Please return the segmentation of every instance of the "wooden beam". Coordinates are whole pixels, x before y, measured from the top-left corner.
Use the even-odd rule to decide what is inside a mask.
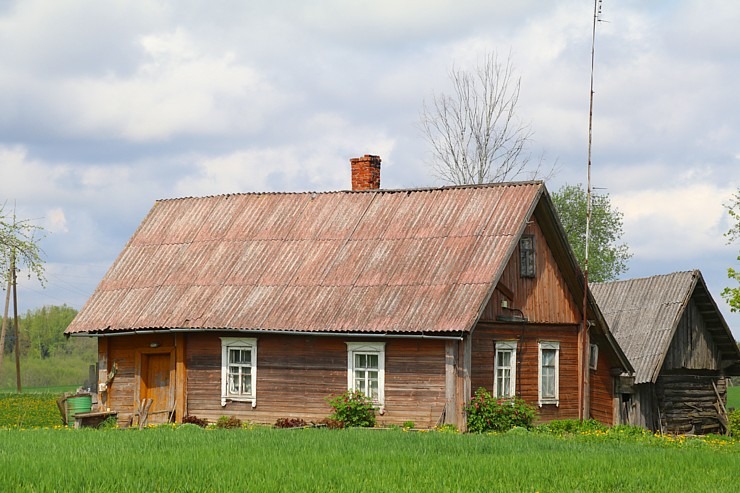
[[[98,337],[98,380],[99,388],[97,389],[98,393],[98,411],[107,411],[108,403],[110,400],[110,388],[108,388],[108,372],[109,338],[105,337]]]
[[[460,428],[460,424],[458,421],[458,408],[462,405],[457,401],[456,381],[457,361],[458,341],[447,340],[445,344],[445,417],[444,424],[452,424]]]
[[[181,423],[183,418],[187,413],[187,370],[186,365],[185,334],[177,334],[175,340],[175,364],[176,368],[175,383],[175,418],[177,423]]]

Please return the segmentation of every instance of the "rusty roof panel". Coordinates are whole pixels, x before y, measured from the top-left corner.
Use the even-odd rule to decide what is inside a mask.
[[[523,229],[543,186],[539,183],[459,187],[425,190],[283,194],[245,194],[157,201],[82,311],[70,326],[67,333],[150,328],[234,328],[254,330],[393,332],[469,331],[515,246],[517,232]]]

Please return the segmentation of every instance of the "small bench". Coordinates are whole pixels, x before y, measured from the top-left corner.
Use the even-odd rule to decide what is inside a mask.
[[[86,427],[92,427],[96,428],[109,417],[118,415],[117,411],[103,411],[101,412],[92,412],[78,413],[74,415],[74,428],[76,429]]]

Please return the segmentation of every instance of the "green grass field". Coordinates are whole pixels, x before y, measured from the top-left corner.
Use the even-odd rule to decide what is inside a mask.
[[[132,430],[0,430],[0,491],[224,492],[229,491],[375,492],[498,491],[535,492],[591,491],[662,492],[736,492],[740,452],[737,442],[720,448],[699,441],[693,446],[659,446],[630,441],[564,438],[525,432],[496,435],[468,435],[357,429],[339,430],[303,429],[206,430],[190,426]]]
[[[0,491],[148,492],[293,491],[401,492],[458,491],[594,491],[689,492],[693,491],[736,492],[740,457],[740,441],[723,438],[658,437],[638,428],[591,429],[560,436],[550,433],[515,430],[506,434],[486,435],[367,429],[330,430],[322,429],[277,430],[266,428],[223,430],[170,425],[142,430],[74,430],[61,427],[61,420],[54,401],[58,393],[0,394]]]
[[[728,409],[732,407],[736,409],[740,409],[740,386],[729,386],[727,392],[728,396],[727,401],[727,407]]]

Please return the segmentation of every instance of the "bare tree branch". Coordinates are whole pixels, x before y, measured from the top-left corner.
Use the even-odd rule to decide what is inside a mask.
[[[420,129],[431,146],[431,164],[436,176],[446,182],[454,184],[477,184],[512,180],[527,172],[530,167],[530,156],[528,149],[532,136],[529,125],[521,123],[516,116],[516,108],[520,97],[521,79],[515,77],[510,58],[504,63],[500,61],[495,53],[490,53],[478,65],[474,71],[466,71],[453,66],[449,74],[452,87],[451,94],[432,94],[431,103],[424,102],[420,116]],[[531,173],[533,179],[540,175],[542,161],[541,157]]]

